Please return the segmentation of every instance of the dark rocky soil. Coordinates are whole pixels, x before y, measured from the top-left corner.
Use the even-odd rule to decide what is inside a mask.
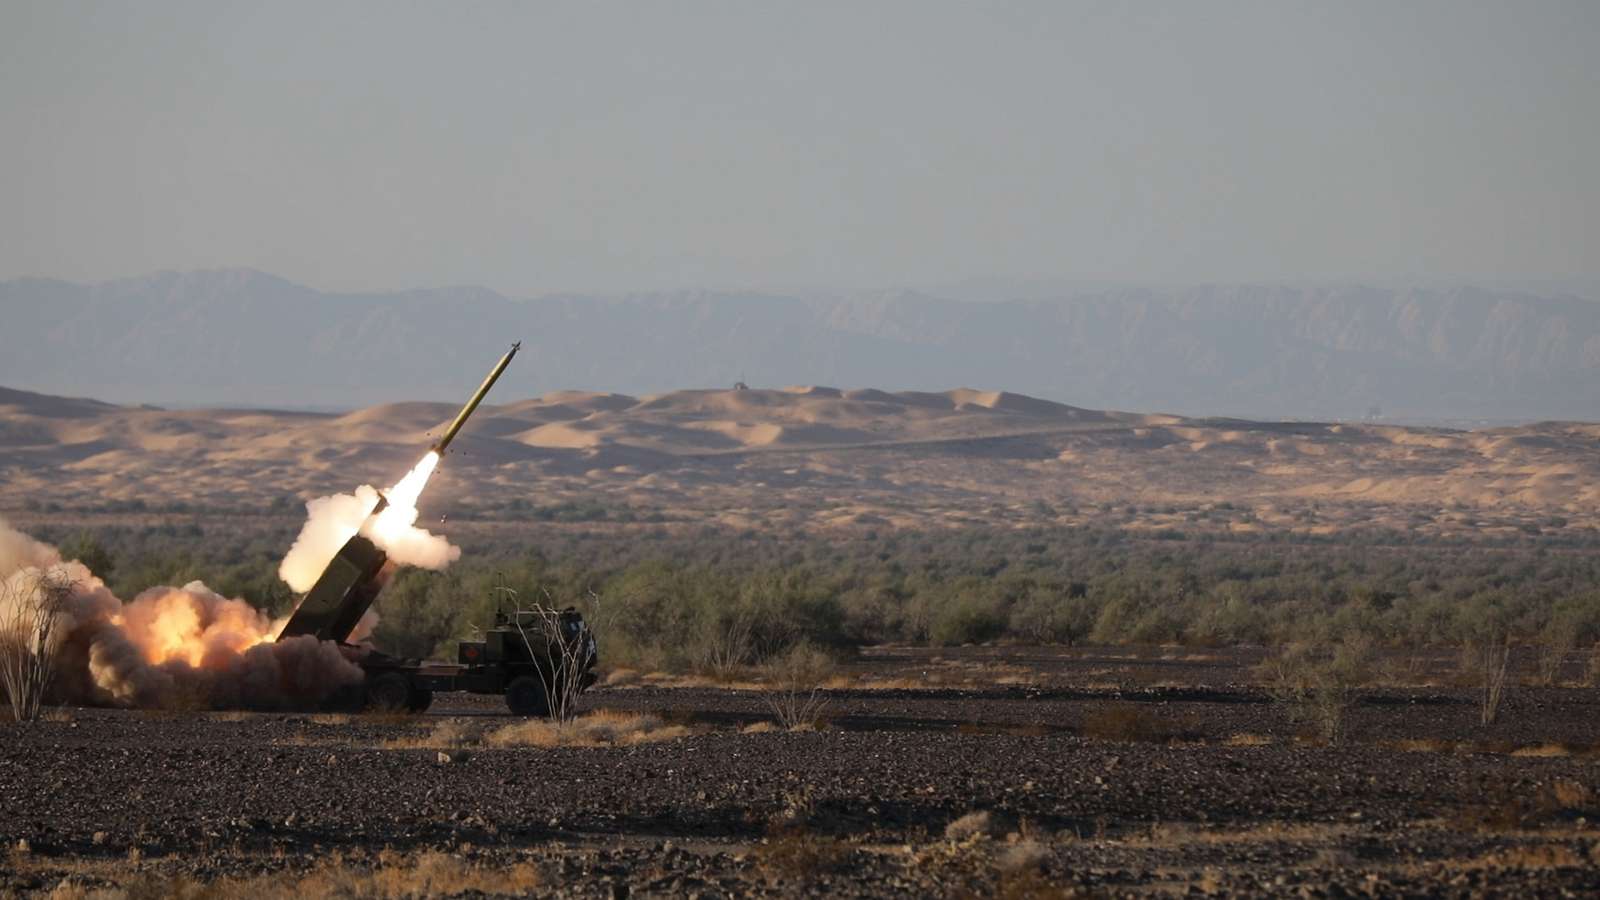
[[[454,721],[469,733],[510,723],[493,698],[444,696],[425,717],[388,717],[69,710],[33,725],[0,725],[1,894],[199,884],[266,876],[283,885],[332,860],[369,868],[386,847],[401,856],[440,851],[490,872],[527,862],[539,869],[540,892],[559,895],[1120,896],[1208,893],[1231,895],[1591,896],[1600,891],[1600,773],[1592,746],[1600,737],[1596,691],[1578,688],[1514,689],[1500,724],[1483,729],[1469,688],[1374,689],[1354,712],[1338,746],[1316,746],[1256,687],[1191,660],[1158,686],[1064,687],[1072,665],[1038,666],[1030,684],[921,690],[858,688],[831,692],[824,731],[744,733],[741,727],[771,718],[761,694],[720,688],[643,686],[599,688],[586,698],[587,708],[646,710],[690,728],[685,737],[630,746],[493,748],[424,746],[440,723]],[[951,665],[947,655],[894,660],[896,670]],[[986,650],[955,658],[974,677]]]

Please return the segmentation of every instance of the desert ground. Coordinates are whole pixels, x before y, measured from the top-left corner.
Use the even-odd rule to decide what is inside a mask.
[[[0,766],[0,839],[9,847],[0,892],[185,896],[346,892],[355,896],[529,893],[557,896],[1391,896],[1586,896],[1600,889],[1595,766],[1600,750],[1595,691],[1568,687],[1512,689],[1501,726],[1480,727],[1474,690],[1451,684],[1448,657],[1389,659],[1405,677],[1370,689],[1349,713],[1348,738],[1332,746],[1309,736],[1257,683],[1259,653],[1232,648],[1056,648],[867,649],[829,684],[815,729],[777,730],[769,693],[756,686],[620,672],[586,695],[578,724],[566,731],[509,717],[494,698],[447,694],[424,716],[54,710],[47,721],[10,731]]]
[[[1600,892],[1599,649],[1571,641],[1548,672],[1532,633],[1511,643],[1505,696],[1486,725],[1484,666],[1472,667],[1472,645],[1375,645],[1359,684],[1317,690],[1338,708],[1316,709],[1272,673],[1278,650],[1245,642],[1087,646],[870,644],[836,650],[836,669],[814,687],[786,692],[755,664],[710,674],[632,668],[602,655],[602,677],[569,725],[512,718],[499,698],[443,693],[424,715],[54,706],[40,722],[0,724],[0,896],[807,896],[1585,896]],[[882,565],[934,572],[949,547],[919,534],[1023,534],[974,548],[955,574],[1005,567],[991,549],[1077,541],[1061,571],[1106,548],[1088,590],[1117,585],[1118,559],[1147,567],[1152,591],[1204,558],[1237,587],[1285,575],[1348,580],[1342,609],[1361,616],[1431,615],[1418,598],[1458,598],[1451,571],[1515,573],[1493,586],[1533,597],[1542,578],[1562,579],[1550,602],[1587,597],[1600,529],[1600,426],[1559,422],[1470,432],[1364,423],[1238,422],[1087,410],[999,392],[902,393],[800,389],[678,392],[654,397],[564,393],[483,408],[422,498],[423,521],[463,547],[462,570],[502,550],[642,561],[702,543],[708,560],[758,552],[779,560],[849,545],[853,566],[874,558],[881,535],[910,535]],[[222,547],[249,547],[264,572],[293,538],[306,499],[401,475],[455,410],[439,404],[399,404],[338,415],[247,410],[160,410],[0,391],[0,514],[29,534],[107,536],[126,594],[143,589],[144,557],[194,550],[161,572],[215,580]]]

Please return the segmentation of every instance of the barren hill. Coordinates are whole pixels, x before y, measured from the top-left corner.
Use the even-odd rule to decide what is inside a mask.
[[[1435,533],[1578,529],[1600,525],[1600,425],[1560,423],[1471,431],[1374,425],[1256,422],[1095,411],[996,391],[888,392],[811,386],[772,390],[692,390],[638,397],[566,391],[485,407],[472,419],[425,497],[424,510],[453,515],[821,528],[1073,522],[1112,514],[1136,528],[1283,529],[1325,533],[1372,524]],[[456,410],[448,403],[395,403],[342,414],[223,409],[171,411],[5,390],[0,392],[0,508],[262,510],[365,483],[389,484],[413,463]]]

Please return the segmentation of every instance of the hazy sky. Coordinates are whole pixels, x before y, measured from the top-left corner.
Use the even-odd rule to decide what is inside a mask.
[[[1600,268],[1600,2],[1079,2],[1075,3],[798,2],[476,3],[0,3],[0,274],[95,280],[167,269],[252,266],[330,290],[478,283],[511,293],[749,286],[883,287],[989,277],[1170,281],[1326,278],[1593,276]]]

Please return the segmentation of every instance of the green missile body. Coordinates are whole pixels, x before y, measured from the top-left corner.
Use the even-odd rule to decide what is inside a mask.
[[[442,455],[470,415],[474,412],[520,348],[520,340],[501,358],[466,404],[431,448],[435,452]]]

